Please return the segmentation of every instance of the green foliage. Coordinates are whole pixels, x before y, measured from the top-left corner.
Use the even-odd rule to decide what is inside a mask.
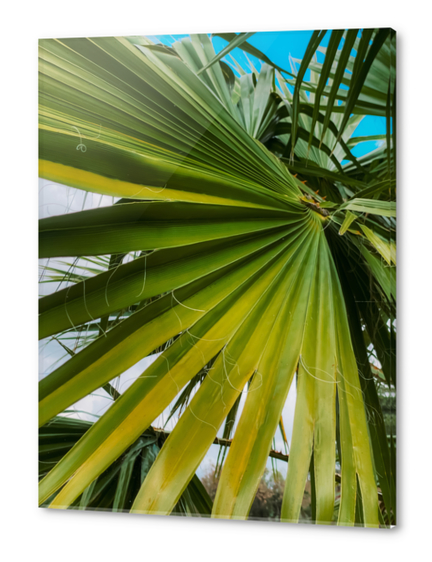
[[[71,504],[72,508],[84,510],[129,511],[136,495],[160,450],[166,437],[163,433],[155,432],[152,428],[148,428],[131,447],[104,472]],[[43,478],[56,463],[69,451],[91,426],[91,422],[62,417],[55,417],[46,425],[39,429],[39,479]],[[173,510],[173,515],[210,515],[212,502],[195,475]],[[47,505],[53,500],[51,496]]]
[[[311,519],[322,524],[337,524],[375,526],[395,523],[395,444],[383,414],[386,399],[374,377],[376,368],[388,387],[395,389],[395,132],[395,33],[390,29],[332,31],[327,50],[319,46],[325,32],[316,30],[298,69],[281,69],[247,42],[250,33],[229,37],[231,42],[218,57],[208,35],[193,35],[164,48],[144,38],[109,38],[41,40],[39,105],[40,177],[79,189],[121,199],[110,206],[40,220],[40,257],[51,260],[43,273],[61,284],[40,300],[40,339],[56,338],[70,357],[40,382],[40,420],[42,440],[71,405],[102,387],[116,400],[94,424],[74,428],[74,437],[51,457],[40,483],[40,504],[54,508],[107,506],[139,513],[184,513],[243,519],[261,512],[275,518],[281,496],[280,520],[296,522],[304,511],[305,482],[311,478]],[[286,483],[261,479],[292,381],[297,380],[297,401]],[[211,505],[195,473],[224,423],[224,440],[234,437],[220,458],[220,480]],[[388,129],[377,150],[357,159],[351,149],[368,138],[352,136],[357,126],[366,115],[385,116]],[[125,392],[113,392],[109,382],[155,351],[162,353]],[[152,434],[151,424],[172,402],[180,418],[163,444]],[[262,59],[261,71],[244,72],[237,64],[235,74],[227,62],[235,46]],[[95,496],[108,478],[110,497],[99,504]],[[341,480],[340,498],[335,495],[335,479]],[[319,64],[315,52],[324,52],[324,62]],[[243,391],[247,398],[241,410],[239,404]]]

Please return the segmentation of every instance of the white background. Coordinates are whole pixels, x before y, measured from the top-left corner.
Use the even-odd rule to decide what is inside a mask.
[[[120,1],[43,0],[4,6],[1,35],[1,117],[0,121],[1,163],[1,307],[2,317],[0,482],[2,526],[0,552],[8,562],[33,557],[46,561],[141,560],[211,561],[310,560],[368,560],[427,558],[430,554],[429,540],[432,501],[430,490],[431,331],[430,327],[431,181],[430,165],[432,144],[429,135],[431,89],[429,16],[426,2],[415,0],[406,3],[382,0],[310,0],[306,2],[209,0]],[[116,514],[50,511],[37,509],[37,233],[37,39],[45,37],[279,30],[342,28],[349,27],[392,27],[398,31],[398,324],[400,343],[398,350],[398,477],[399,526],[393,530],[317,528],[271,523],[211,521]]]

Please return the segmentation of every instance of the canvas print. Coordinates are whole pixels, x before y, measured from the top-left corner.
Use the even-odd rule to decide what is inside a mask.
[[[39,339],[39,505],[48,508],[384,528],[396,525],[396,33],[390,28],[222,33],[181,35],[40,39],[39,44]]]

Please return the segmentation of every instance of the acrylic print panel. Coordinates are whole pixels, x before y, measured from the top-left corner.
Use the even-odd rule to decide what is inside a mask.
[[[40,427],[39,502],[43,507],[290,522],[389,527],[396,523],[395,482],[395,32],[389,29],[352,29],[328,31],[232,33],[175,36],[45,39],[40,41],[39,132],[40,218]]]

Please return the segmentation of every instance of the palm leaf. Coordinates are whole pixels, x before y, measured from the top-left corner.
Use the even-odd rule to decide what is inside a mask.
[[[345,236],[338,238],[350,251],[365,251],[359,266],[362,275],[372,275],[372,284],[388,300],[381,314],[391,314],[393,294],[374,252],[384,248],[381,242],[390,233],[389,256],[392,256],[394,206],[387,199],[367,199],[388,171],[389,150],[361,160],[354,158],[347,143],[359,119],[319,111],[336,64],[337,81],[347,60],[337,49],[343,32],[334,32],[321,76],[316,77],[315,105],[311,110],[302,81],[325,32],[315,32],[300,67],[292,96],[281,83],[277,92],[272,64],[263,65],[257,79],[245,73],[240,78],[230,76],[220,59],[237,45],[250,50],[243,34],[217,56],[207,35],[194,36],[173,45],[172,49],[155,48],[149,40],[134,41],[120,38],[42,40],[40,44],[40,176],[77,188],[124,198],[118,205],[44,219],[40,223],[41,257],[105,257],[108,269],[99,273],[90,270],[72,284],[40,299],[40,338],[73,332],[103,319],[103,333],[40,382],[40,425],[45,426],[77,401],[106,384],[164,344],[164,351],[79,439],[69,442],[40,483],[40,502],[56,508],[90,505],[96,493],[100,497],[113,473],[117,486],[109,499],[115,511],[129,507],[137,513],[211,513],[213,517],[247,518],[295,375],[298,374],[296,415],[282,512],[282,520],[298,520],[306,478],[313,458],[316,517],[319,523],[331,523],[334,511],[336,425],[340,429],[342,495],[338,523],[378,526],[378,495],[366,411],[347,317],[346,300],[335,263],[332,235],[341,227],[344,213],[367,213],[359,219],[362,237],[351,234],[345,224]],[[223,469],[212,508],[194,473],[244,391],[248,393]],[[145,430],[179,395],[178,404],[185,407],[169,436],[150,461],[142,461]],[[352,83],[345,108],[354,108],[369,72],[354,62]],[[377,32],[365,56],[370,70],[389,34]],[[370,336],[377,353],[386,353],[384,328]],[[282,153],[292,151],[289,167],[266,147],[282,145]],[[375,316],[361,313],[369,334]],[[140,257],[123,263],[118,257],[135,251]],[[320,195],[312,196],[315,190],[301,181],[319,182]],[[305,181],[291,175],[289,168],[297,166]],[[393,498],[388,477],[384,502]],[[312,159],[311,174],[307,174],[308,142]],[[372,435],[372,444],[383,443],[381,432]],[[378,464],[387,467],[385,452]],[[109,321],[114,314],[120,315],[118,323]]]

